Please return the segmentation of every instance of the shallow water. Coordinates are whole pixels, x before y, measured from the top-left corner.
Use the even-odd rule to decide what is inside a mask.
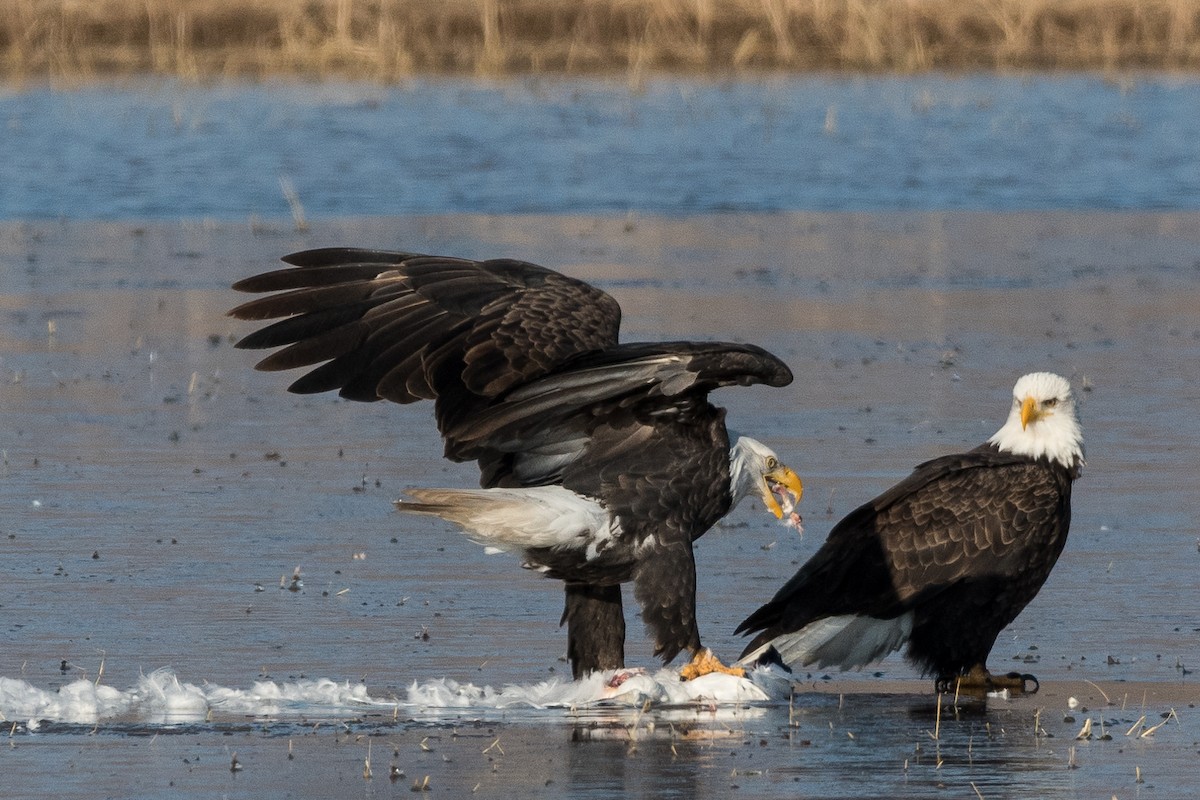
[[[630,716],[592,719],[463,719],[447,722],[395,722],[388,716],[363,716],[341,723],[222,722],[169,728],[48,726],[36,735],[16,737],[4,758],[10,786],[49,786],[56,796],[227,797],[390,796],[427,782],[435,796],[594,798],[618,796],[706,797],[923,798],[943,794],[956,797],[1183,797],[1194,789],[1195,747],[1177,746],[1178,739],[1197,735],[1196,726],[1171,721],[1149,738],[1125,735],[1142,711],[1114,709],[1094,713],[1096,736],[1090,740],[1075,740],[1080,723],[1022,708],[937,707],[931,699],[864,694],[845,698],[821,693],[800,698],[793,708],[773,708],[758,716],[715,722],[702,714],[669,724]]]
[[[205,706],[176,722],[134,713],[82,723],[30,723],[11,712],[0,789],[67,797],[394,793],[430,774],[432,787],[491,796],[727,796],[734,784],[743,796],[924,797],[943,786],[955,795],[1085,797],[1177,796],[1190,790],[1198,757],[1195,668],[1200,662],[1197,513],[1200,401],[1195,365],[1200,359],[1200,216],[1193,214],[794,214],[660,218],[444,216],[318,222],[304,235],[283,224],[0,224],[1,525],[0,672],[27,695],[86,681],[128,693],[151,671],[169,666],[181,682],[246,692],[261,680],[290,690],[313,678],[365,692],[382,707],[260,705],[232,713]],[[932,455],[977,444],[1000,425],[1014,377],[1033,368],[1061,371],[1081,390],[1089,465],[1076,488],[1071,539],[1045,590],[997,642],[991,666],[1033,672],[1050,688],[1029,700],[991,702],[985,712],[937,718],[931,688],[894,657],[868,673],[798,676],[827,690],[736,715],[625,710],[582,720],[564,710],[474,708],[425,714],[398,704],[413,683],[443,678],[496,687],[564,678],[561,589],[481,550],[435,520],[398,518],[389,503],[409,485],[471,485],[472,469],[443,463],[428,410],[286,395],[287,376],[253,372],[254,355],[230,346],[251,327],[222,316],[239,299],[226,287],[296,249],[336,243],[530,258],[602,285],[623,303],[628,340],[710,335],[757,342],[784,356],[798,377],[790,388],[722,391],[734,427],[770,442],[806,479],[802,540],[756,508],[743,508],[699,543],[700,623],[706,642],[727,657],[742,647],[732,629],[812,553],[836,519]],[[1116,730],[1112,740],[1074,740],[1088,714]],[[653,666],[640,626],[630,620],[630,662]],[[1091,712],[1067,711],[1066,696],[1091,692]],[[1137,735],[1174,708],[1179,715],[1149,737]],[[1104,687],[1113,705],[1100,705],[1088,681]],[[393,784],[386,776],[392,762],[407,773]],[[363,780],[369,741],[374,777]]]
[[[1200,204],[1200,82],[1193,76],[1147,74],[1113,80],[1099,75],[990,75],[790,76],[724,83],[655,78],[636,90],[616,81],[416,81],[395,88],[331,84],[196,87],[168,82],[65,90],[35,87],[0,92],[0,219],[147,219],[276,217],[290,212],[278,181],[290,179],[309,217],[475,212],[485,213],[634,211],[676,214],[721,211],[829,210],[1196,209]]]

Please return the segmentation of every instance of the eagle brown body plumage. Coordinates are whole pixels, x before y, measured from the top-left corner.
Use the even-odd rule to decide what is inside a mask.
[[[906,645],[908,658],[923,672],[946,684],[976,668],[986,671],[985,661],[1000,632],[1024,609],[1044,584],[1066,543],[1071,518],[1071,490],[1082,463],[1082,447],[1066,382],[1056,376],[1046,415],[1059,414],[1061,423],[1070,423],[1061,455],[1015,452],[992,440],[973,450],[924,462],[896,486],[851,512],[832,529],[825,543],[770,600],[741,623],[737,631],[757,633],[742,656],[755,657],[774,647],[786,662],[801,665],[858,667]],[[1020,435],[1035,435],[1020,425]]]
[[[238,306],[230,314],[249,321],[282,318],[240,340],[239,348],[282,348],[258,364],[265,371],[317,366],[289,386],[294,393],[334,391],[351,400],[408,403],[431,398],[447,459],[479,462],[482,490],[412,490],[418,501],[398,503],[401,509],[445,517],[504,549],[519,550],[525,564],[565,583],[569,655],[575,675],[623,666],[624,621],[619,584],[632,581],[657,653],[668,661],[682,651],[699,652],[692,542],[726,514],[749,486],[735,487],[724,411],[707,402],[709,391],[726,385],[786,385],[792,374],[779,359],[756,346],[716,342],[618,343],[621,309],[611,296],[583,282],[524,261],[481,261],[357,249],[324,249],[285,257],[292,266],[235,283],[236,290],[275,293]],[[799,479],[771,454],[759,480],[764,496],[780,489],[772,474],[799,491]]]

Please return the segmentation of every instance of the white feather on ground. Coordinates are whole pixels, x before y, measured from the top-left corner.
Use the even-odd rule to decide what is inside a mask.
[[[716,673],[685,683],[674,670],[664,669],[652,674],[636,669],[595,674],[580,681],[551,680],[527,685],[512,685],[497,689],[442,678],[411,683],[404,700],[372,696],[364,684],[321,679],[287,682],[257,681],[247,690],[208,684],[198,685],[180,681],[171,668],[162,668],[140,678],[134,687],[124,690],[80,678],[55,690],[36,687],[24,680],[0,677],[0,719],[21,723],[31,730],[46,722],[94,725],[108,721],[136,722],[156,724],[205,722],[213,716],[230,715],[285,719],[322,715],[332,717],[360,715],[364,709],[397,710],[405,714],[435,714],[444,710],[625,708],[630,709],[655,708],[730,709],[789,697],[791,676],[772,668],[757,669],[746,679]]]
[[[791,677],[771,667],[754,671],[747,679],[719,673],[711,673],[691,681],[680,681],[677,670],[663,669],[653,674],[639,670],[618,670],[592,674],[578,681],[566,682],[554,679],[531,685],[512,685],[499,690],[444,679],[412,684],[408,691],[408,705],[429,709],[450,708],[572,708],[596,705],[612,705],[642,707],[648,702],[653,706],[675,707],[749,704],[787,697]]]

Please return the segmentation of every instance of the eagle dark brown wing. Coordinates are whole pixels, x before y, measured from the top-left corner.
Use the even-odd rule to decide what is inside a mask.
[[[249,292],[279,292],[238,306],[229,314],[247,320],[283,319],[240,340],[238,348],[284,348],[258,363],[260,370],[279,370],[323,364],[293,383],[289,390],[307,394],[337,389],[344,398],[363,401],[385,399],[400,403],[446,398],[437,405],[440,429],[514,387],[547,373],[575,355],[616,345],[622,312],[614,299],[591,285],[526,262],[507,260],[478,261],[412,254],[333,248],[294,254],[283,259],[297,266],[241,280],[233,288]]]

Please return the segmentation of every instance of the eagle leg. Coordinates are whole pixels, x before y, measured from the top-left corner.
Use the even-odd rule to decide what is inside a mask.
[[[990,692],[1007,691],[1014,695],[1033,694],[1039,690],[1041,684],[1032,674],[1013,672],[1002,675],[992,675],[983,664],[977,664],[965,673],[952,676],[940,676],[935,683],[935,691],[947,693],[953,692],[962,695],[985,695]]]
[[[681,679],[685,681],[691,680],[713,672],[732,675],[738,677],[745,677],[746,672],[743,668],[724,665],[708,648],[702,648],[694,653],[691,662],[682,668],[680,674]]]
[[[566,624],[568,631],[568,654],[574,680],[579,680],[591,672],[622,669],[624,665],[625,624],[620,585],[603,586],[568,582],[565,586],[566,601],[560,624]]]

